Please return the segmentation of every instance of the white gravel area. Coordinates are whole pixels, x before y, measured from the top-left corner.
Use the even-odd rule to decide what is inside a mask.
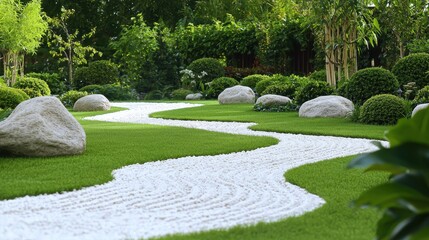
[[[20,198],[0,202],[0,239],[80,239],[139,239],[178,233],[186,233],[244,225],[275,221],[292,216],[302,215],[319,207],[325,203],[323,199],[285,181],[283,174],[288,170],[305,164],[333,158],[376,150],[370,140],[322,136],[310,136],[253,131],[248,129],[253,123],[234,123],[153,119],[147,116],[153,112],[188,107],[194,107],[199,105],[167,103],[115,103],[114,106],[129,108],[129,110],[87,118],[93,120],[141,123],[184,127],[239,134],[275,137],[280,140],[279,144],[254,150],[214,156],[186,157],[123,167],[113,172],[114,180],[105,184],[86,188],[71,192]]]

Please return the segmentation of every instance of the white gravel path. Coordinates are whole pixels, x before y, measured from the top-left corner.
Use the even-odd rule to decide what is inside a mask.
[[[124,167],[113,172],[114,180],[105,184],[65,193],[20,198],[0,202],[0,239],[80,239],[131,239],[146,238],[176,233],[184,233],[242,225],[253,224],[261,221],[268,222],[299,215],[317,208],[324,204],[324,200],[298,187],[285,182],[283,175],[285,171],[302,165],[327,159],[376,150],[369,140],[319,136],[311,136],[252,131],[248,129],[251,123],[232,123],[152,119],[147,116],[153,112],[179,108],[197,106],[188,104],[142,103],[115,103],[114,106],[126,107],[130,110],[93,117],[89,119],[107,121],[143,123],[203,129],[213,131],[262,136],[270,136],[280,139],[280,144],[251,151],[213,156],[187,157]]]

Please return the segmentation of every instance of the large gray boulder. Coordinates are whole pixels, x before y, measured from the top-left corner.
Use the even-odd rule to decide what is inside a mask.
[[[110,110],[111,107],[110,102],[104,95],[100,94],[91,94],[93,95],[88,95],[81,98],[76,101],[73,108],[74,111],[105,111]]]
[[[429,103],[424,103],[426,104],[420,104],[415,107],[412,112],[412,116],[413,116],[418,112],[428,107],[429,107]]]
[[[39,157],[51,156],[74,155],[83,153],[86,145],[86,136],[82,127],[57,98],[53,97],[38,97],[23,102],[18,105],[8,118],[0,123],[0,152],[6,152],[14,155],[23,156],[41,156]]]
[[[203,98],[203,95],[200,93],[191,93],[193,94],[188,94],[185,99],[188,100],[199,100]]]
[[[346,117],[352,114],[354,107],[353,103],[349,100],[343,97],[330,95],[331,96],[322,96],[308,101],[301,105],[299,112],[299,117],[332,117],[341,118]]]
[[[226,89],[218,96],[218,100],[220,104],[238,104],[245,103],[254,104],[255,102],[255,94],[251,88],[244,86],[237,85]]]
[[[289,98],[284,96],[271,94],[267,94],[262,96],[257,99],[256,104],[259,105],[259,104],[263,106],[276,106],[285,105],[292,102],[293,101]]]

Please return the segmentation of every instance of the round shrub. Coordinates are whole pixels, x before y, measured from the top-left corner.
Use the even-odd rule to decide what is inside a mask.
[[[8,87],[0,87],[0,109],[13,109],[20,103],[28,99],[30,98],[23,92],[18,89],[16,89]]]
[[[389,94],[380,94],[372,97],[365,102],[361,108],[360,119],[361,122],[369,124],[388,125],[396,124],[398,120],[407,116],[408,109],[407,108],[404,100],[396,96]]]
[[[357,71],[348,81],[348,83],[344,84],[339,92],[343,96],[351,100],[355,104],[360,105],[373,96],[381,94],[394,94],[398,91],[399,86],[398,82],[395,76],[389,71],[385,69],[379,68],[367,68]]]
[[[393,74],[396,76],[401,86],[410,82],[415,82],[418,88],[422,88],[427,85],[429,85],[429,53],[417,53],[415,54],[411,54],[408,56],[401,59],[396,63],[392,69]]]
[[[81,92],[86,92],[96,94],[100,94],[102,91],[103,87],[101,85],[93,84],[92,85],[88,85],[83,87],[78,90]]]
[[[88,64],[88,67],[81,67],[76,70],[74,76],[74,84],[77,89],[79,89],[85,86],[94,84],[98,85],[113,84],[119,82],[119,72],[118,67],[116,64],[106,60],[101,60],[99,61],[95,61]]]
[[[22,78],[19,78],[16,83],[15,82],[14,88],[18,88],[24,90],[31,98],[35,97],[44,96],[48,96],[52,93],[51,92],[48,85],[45,81],[35,78],[26,77]]]
[[[102,85],[100,90],[100,94],[102,94],[111,101],[120,100],[132,100],[137,99],[137,94],[132,90],[128,87],[124,87],[118,84],[104,84],[106,85]]]
[[[316,71],[309,75],[308,78],[312,80],[317,81],[326,82],[327,80],[326,70],[319,70],[317,71]]]
[[[413,101],[412,102],[413,107],[414,107],[419,104],[425,103],[429,103],[429,85],[428,85],[418,91]]]
[[[294,84],[286,82],[280,82],[282,83],[277,83],[273,85],[268,86],[262,93],[261,95],[273,94],[278,95],[285,96],[291,98],[293,98],[295,95],[296,88]]]
[[[67,92],[60,96],[60,101],[67,107],[73,107],[75,102],[82,97],[86,96],[89,94],[86,92],[82,92],[74,90],[71,90]]]
[[[62,79],[59,74],[55,73],[36,73],[32,72],[34,73],[28,73],[25,75],[26,77],[37,78],[45,81],[48,85],[50,90],[51,90],[51,94],[59,94],[64,93],[67,89],[66,83],[66,79]]]
[[[171,98],[175,100],[185,100],[185,99],[188,94],[192,94],[193,92],[190,90],[181,88],[179,89],[174,90],[171,94]]]
[[[202,58],[194,61],[187,67],[187,69],[192,71],[202,83],[207,83],[217,78],[222,77],[225,75],[225,71],[223,66],[217,59],[211,58]],[[201,76],[200,78],[197,76]],[[198,83],[197,86],[199,85]]]
[[[159,100],[163,99],[163,95],[161,91],[159,90],[153,90],[149,92],[144,96],[144,100]]]
[[[334,91],[329,85],[327,82],[315,81],[311,82],[309,82],[302,87],[297,90],[294,100],[299,105],[303,104],[305,102],[318,97],[321,96],[331,95]]]
[[[246,86],[251,88],[254,89],[255,89],[257,83],[265,79],[267,79],[270,77],[266,75],[256,74],[255,74],[243,78],[240,83],[242,86]]]
[[[239,83],[236,79],[228,77],[221,77],[215,79],[211,82],[209,84],[209,89],[207,95],[208,98],[217,98],[220,93],[227,88],[239,85]]]
[[[280,83],[284,83],[284,82],[288,81],[288,78],[279,74],[276,74],[268,78],[264,79],[260,81],[256,84],[255,89],[256,93],[260,95],[265,91],[267,87]]]

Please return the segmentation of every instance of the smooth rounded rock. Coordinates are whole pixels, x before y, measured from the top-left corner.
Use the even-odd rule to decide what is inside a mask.
[[[218,100],[220,104],[242,104],[246,103],[253,104],[255,103],[255,94],[251,88],[244,86],[237,85],[226,89],[218,96]]]
[[[266,94],[268,95],[264,95],[258,98],[256,102],[257,106],[259,104],[263,106],[272,106],[281,105],[285,105],[292,102],[293,101],[289,98],[284,96],[271,94]]]
[[[14,155],[23,156],[36,156],[40,157],[49,156],[76,155],[84,152],[86,143],[86,136],[82,127],[57,98],[53,97],[38,97],[23,102],[18,105],[8,118],[0,123],[0,152],[6,152]]]
[[[195,93],[191,94],[188,94],[185,99],[188,100],[199,100],[203,98],[203,95],[200,93]]]
[[[428,107],[429,107],[429,103],[424,103],[426,104],[420,104],[415,107],[412,112],[412,116],[413,116],[418,112]]]
[[[104,95],[100,94],[91,94],[93,95],[88,95],[81,98],[76,101],[73,108],[74,111],[105,111],[110,110],[111,107],[110,102]]]
[[[302,105],[299,110],[299,117],[328,117],[343,118],[349,116],[354,111],[354,106],[352,102],[346,98],[339,96],[329,95],[331,96],[322,96],[308,101],[303,104]]]

